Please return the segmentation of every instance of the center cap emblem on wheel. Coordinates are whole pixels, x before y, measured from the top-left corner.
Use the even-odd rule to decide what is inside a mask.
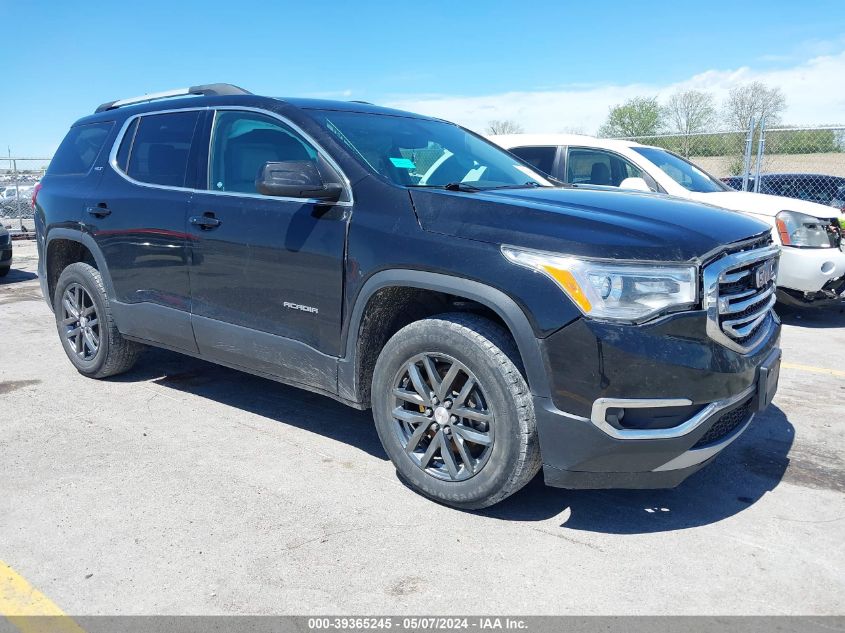
[[[450,416],[449,411],[444,407],[440,406],[435,409],[434,416],[435,421],[442,426],[447,424],[449,420]]]

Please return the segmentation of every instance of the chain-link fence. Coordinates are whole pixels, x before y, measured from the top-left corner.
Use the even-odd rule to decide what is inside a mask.
[[[0,224],[17,231],[29,231],[33,230],[31,199],[34,187],[40,180],[50,162],[50,158],[27,158],[5,157],[0,159]]]
[[[759,192],[808,200],[845,210],[845,126],[794,128],[771,128],[752,123],[748,130],[677,135],[663,135],[627,138],[640,143],[662,147],[683,156],[735,189]]]
[[[809,200],[836,207],[845,212],[845,126],[768,129],[752,121],[748,130],[707,132],[683,135],[673,134],[627,138],[640,143],[662,147],[683,156],[733,188]],[[26,158],[0,157],[0,224],[18,230],[33,231],[31,199],[33,189],[48,166],[51,158]],[[418,150],[413,157],[421,174],[441,152],[425,155],[425,150]]]

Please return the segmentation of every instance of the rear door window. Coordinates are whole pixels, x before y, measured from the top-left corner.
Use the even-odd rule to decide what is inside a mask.
[[[100,152],[113,126],[113,121],[76,126],[71,129],[62,142],[50,163],[47,173],[51,175],[62,175],[87,174]]]
[[[547,146],[539,147],[534,146],[530,147],[519,147],[508,150],[543,173],[551,175],[553,171],[555,159],[557,152],[557,147],[551,146]]]
[[[135,129],[133,139],[127,133],[121,145],[131,141],[126,168],[126,173],[132,178],[141,182],[166,186],[185,187],[192,138],[200,115],[200,111],[186,111],[142,116]],[[119,155],[123,148],[118,151]]]

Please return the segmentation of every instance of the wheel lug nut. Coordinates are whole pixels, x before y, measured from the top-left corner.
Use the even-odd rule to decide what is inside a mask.
[[[430,416],[431,416],[433,412],[432,409],[428,408],[426,408],[425,413],[425,415]]]
[[[458,419],[457,417],[453,415],[454,416],[450,416],[450,421],[451,423],[455,423],[459,420]]]
[[[436,405],[439,403],[438,398],[436,397],[432,397],[432,403]]]
[[[446,400],[444,404],[444,406],[448,409],[452,407],[452,401],[448,400]]]
[[[440,430],[438,429],[440,428],[438,423],[434,423],[432,426],[432,430],[436,432],[436,431]]]

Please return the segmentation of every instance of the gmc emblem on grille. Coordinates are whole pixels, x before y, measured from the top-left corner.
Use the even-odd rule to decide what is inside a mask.
[[[775,265],[774,261],[769,261],[756,268],[755,273],[755,282],[757,289],[762,288],[775,279]]]

